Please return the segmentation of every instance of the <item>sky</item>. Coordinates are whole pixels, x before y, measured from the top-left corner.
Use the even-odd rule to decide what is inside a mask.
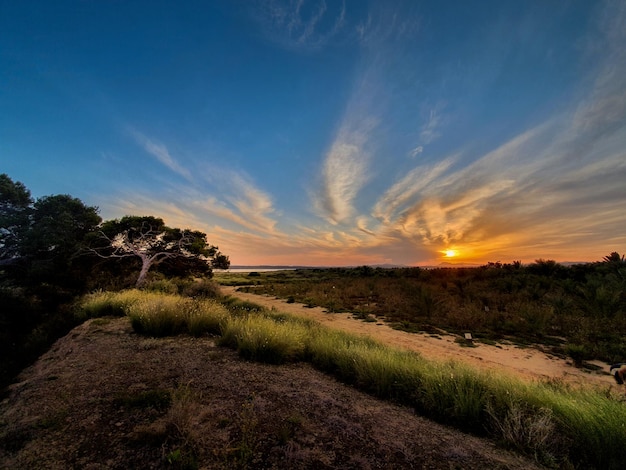
[[[104,220],[130,215],[161,216],[168,226],[201,230],[236,265],[305,265],[309,266],[478,264],[546,259],[565,261],[597,261],[612,252],[626,253],[626,2],[617,0],[374,1],[360,0],[105,0],[0,0],[0,171],[25,184],[34,197],[66,193],[98,208]]]

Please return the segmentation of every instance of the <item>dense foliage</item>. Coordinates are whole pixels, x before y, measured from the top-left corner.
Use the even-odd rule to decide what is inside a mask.
[[[473,337],[485,341],[513,340],[519,342],[534,342],[551,346],[556,353],[567,354],[577,360],[600,359],[609,362],[626,361],[626,261],[615,251],[599,262],[568,266],[561,265],[551,260],[538,260],[527,267],[518,262],[512,264],[490,263],[483,267],[430,269],[410,268],[386,269],[369,267],[318,269],[265,273],[237,280],[241,284],[253,284],[249,291],[269,294],[312,305],[322,306],[333,312],[353,311],[365,319],[383,318],[397,328],[409,331],[472,333]],[[229,282],[226,275],[220,282]]]

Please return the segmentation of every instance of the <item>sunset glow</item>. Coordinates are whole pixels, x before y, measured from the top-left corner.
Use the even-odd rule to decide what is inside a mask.
[[[145,0],[129,2],[4,2],[0,16],[0,171],[25,184],[35,197],[67,193],[99,208],[104,220],[133,214],[162,217],[169,226],[202,230],[237,265],[401,265],[478,264],[519,260],[596,261],[611,252],[626,252],[626,6],[618,1],[543,2],[389,1],[257,0],[253,2],[179,2],[168,7]]]

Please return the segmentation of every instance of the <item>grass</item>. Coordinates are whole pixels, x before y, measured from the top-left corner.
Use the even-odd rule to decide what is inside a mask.
[[[243,317],[234,317],[225,323],[220,344],[237,349],[240,355],[246,359],[276,364],[280,364],[303,359],[306,347],[305,342],[308,332],[307,327],[301,322],[290,321],[264,316],[251,315]]]
[[[160,446],[163,454],[163,460],[167,463],[169,468],[186,469],[194,469],[198,468],[196,456],[202,445],[202,438],[197,431],[194,420],[197,410],[198,400],[187,386],[180,386],[175,390],[149,390],[133,394],[128,392],[122,394],[115,399],[115,403],[130,409],[154,409],[162,414],[158,419],[147,424],[136,426],[129,438],[137,444],[146,443]]]
[[[223,322],[229,317],[229,311],[223,304],[214,299],[202,298],[196,299],[174,295],[165,294],[161,292],[147,292],[133,289],[119,292],[100,292],[86,296],[75,314],[80,318],[89,318],[112,315],[118,316],[126,315],[130,318],[133,328],[138,332],[149,336],[160,337],[184,333],[199,336],[207,334],[221,335]]]
[[[510,447],[534,456],[541,463],[552,465],[573,464],[577,466],[608,469],[620,468],[626,456],[626,407],[622,401],[602,391],[572,389],[557,383],[526,382],[501,373],[478,371],[457,362],[438,362],[427,360],[415,353],[388,347],[370,339],[333,330],[312,322],[265,310],[252,304],[226,298],[224,306],[214,301],[198,300],[169,295],[131,291],[117,294],[101,293],[86,298],[85,303],[103,312],[123,308],[138,332],[154,336],[181,333],[221,335],[220,343],[235,349],[246,359],[278,364],[293,361],[307,361],[317,368],[375,396],[414,407],[419,413],[470,432],[494,437]]]
[[[100,291],[85,296],[75,314],[76,318],[83,321],[87,319],[108,316],[122,316],[126,315],[130,306],[141,299],[145,300],[149,294],[134,289],[117,292]]]

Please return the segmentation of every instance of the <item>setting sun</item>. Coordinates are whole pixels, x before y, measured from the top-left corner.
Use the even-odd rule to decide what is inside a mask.
[[[451,258],[452,257],[458,256],[458,251],[456,250],[450,249],[444,251],[445,257]]]

